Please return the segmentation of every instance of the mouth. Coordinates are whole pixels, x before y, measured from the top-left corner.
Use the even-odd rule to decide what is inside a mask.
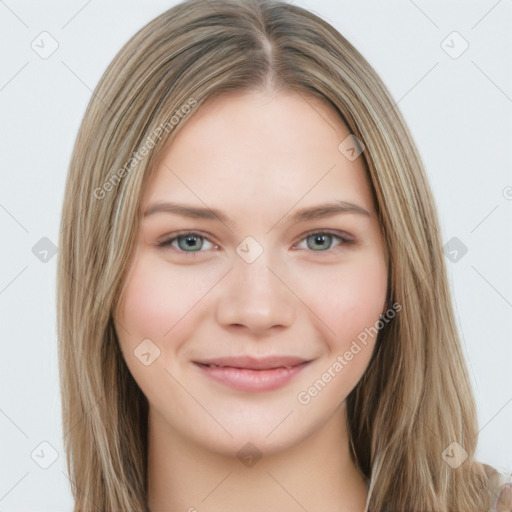
[[[306,359],[290,356],[272,356],[263,358],[242,357],[217,358],[193,362],[205,376],[235,390],[255,392],[275,390],[285,386],[312,361]]]

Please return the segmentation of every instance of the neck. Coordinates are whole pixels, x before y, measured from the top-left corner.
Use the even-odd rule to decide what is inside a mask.
[[[163,418],[150,407],[149,417],[148,476],[148,501],[151,512],[170,512],[177,511],[200,512],[233,512],[243,510],[254,512],[266,512],[270,510],[321,512],[329,511],[346,512],[363,512],[366,498],[366,483],[350,457],[346,421],[346,405],[342,404],[324,425],[311,435],[293,447],[271,455],[265,455],[255,463],[248,458],[244,463],[236,457],[215,453],[204,446],[193,443],[174,431],[170,431]]]

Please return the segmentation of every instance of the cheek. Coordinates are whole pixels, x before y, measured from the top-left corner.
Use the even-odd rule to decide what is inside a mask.
[[[303,290],[316,290],[315,294],[309,291],[308,299],[315,314],[316,329],[322,333],[325,351],[321,363],[316,368],[309,380],[309,387],[304,387],[297,396],[298,403],[306,406],[305,411],[323,413],[327,410],[334,410],[349,394],[361,379],[370,361],[378,332],[378,320],[384,308],[387,290],[387,268],[384,261],[374,255],[359,255],[357,260],[336,269],[318,269],[313,276],[317,286],[312,289],[309,279]]]
[[[194,312],[194,307],[205,292],[203,288],[208,284],[208,279],[203,279],[201,284],[198,277],[192,274],[192,266],[172,270],[171,266],[161,259],[155,258],[143,251],[133,262],[125,286],[117,314],[118,324],[116,330],[121,350],[130,372],[144,393],[153,400],[157,400],[162,394],[162,390],[166,389],[164,396],[173,396],[172,382],[162,369],[171,368],[175,362],[182,343],[191,336],[194,322],[190,322]],[[147,367],[144,363],[141,354],[149,352],[153,360]]]
[[[125,294],[121,316],[126,327],[133,338],[159,338],[172,327],[175,322],[172,313],[178,304],[172,304],[174,295],[168,291],[179,286],[178,282],[169,282],[159,273],[158,266],[145,264],[142,260],[136,264],[131,274],[125,290]]]
[[[135,263],[126,286],[120,317],[133,338],[147,338],[159,340],[163,340],[169,332],[185,324],[187,315],[191,312],[200,299],[207,291],[213,277],[206,278],[200,273],[193,271],[193,265],[172,270],[170,265],[161,259],[151,258],[146,255]]]
[[[385,303],[387,290],[387,268],[384,260],[373,255],[366,255],[362,254],[345,266],[341,266],[334,271],[330,269],[320,269],[315,276],[316,286],[307,285],[305,289],[314,290],[309,292],[309,296],[313,305],[312,309],[323,323],[322,330],[325,334],[325,339],[330,351],[342,354],[351,347],[352,341],[359,340],[362,350],[366,346],[370,347],[370,352],[375,340],[376,335],[373,329],[383,311]],[[369,359],[370,353],[366,357],[357,359]]]

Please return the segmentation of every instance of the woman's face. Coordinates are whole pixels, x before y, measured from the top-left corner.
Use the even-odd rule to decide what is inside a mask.
[[[162,158],[143,197],[143,217],[116,320],[120,345],[128,368],[150,403],[150,418],[175,439],[231,455],[250,442],[265,454],[288,448],[316,432],[344,408],[340,407],[362,376],[370,360],[376,337],[374,328],[385,307],[387,284],[387,257],[362,159],[350,147],[349,132],[333,110],[319,100],[294,94],[253,92],[226,95],[191,114]]]

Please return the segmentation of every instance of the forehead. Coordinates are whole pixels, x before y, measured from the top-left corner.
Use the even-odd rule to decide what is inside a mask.
[[[248,215],[258,212],[289,209],[296,205],[303,207],[320,202],[339,200],[356,203],[369,210],[373,209],[371,194],[362,157],[350,161],[339,149],[339,144],[351,134],[334,109],[317,98],[296,93],[256,92],[231,93],[212,100],[195,112],[180,129],[160,159],[144,196],[143,207],[168,200],[193,202],[221,209],[234,208]]]

